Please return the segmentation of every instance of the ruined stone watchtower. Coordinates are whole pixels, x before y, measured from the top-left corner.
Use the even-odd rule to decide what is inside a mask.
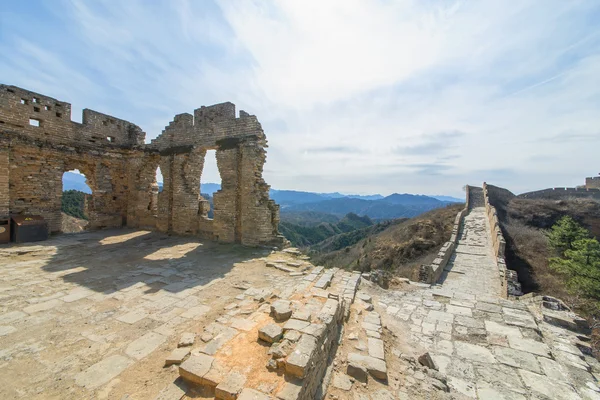
[[[75,168],[85,174],[92,193],[87,204],[91,228],[124,227],[146,228],[183,235],[195,235],[221,242],[249,245],[283,245],[286,239],[278,233],[279,206],[269,199],[269,187],[262,178],[263,166],[266,159],[266,137],[256,117],[242,111],[237,118],[234,103],[225,103],[196,109],[193,114],[179,114],[151,144],[144,144],[145,133],[135,124],[87,109],[83,110],[83,123],[71,122],[71,104],[13,86],[0,85],[0,217],[12,214],[38,214],[45,217],[53,233],[61,230],[62,173]],[[200,181],[206,150],[216,150],[218,168],[222,179],[221,189],[214,196],[214,218],[209,220],[207,203],[200,193]],[[162,192],[158,193],[155,172],[159,165],[163,174],[164,184]]]
[[[597,177],[587,177],[586,180],[586,189],[600,189],[600,176],[595,176]]]

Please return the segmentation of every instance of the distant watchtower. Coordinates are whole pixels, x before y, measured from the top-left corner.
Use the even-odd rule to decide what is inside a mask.
[[[586,180],[586,189],[600,189],[600,176],[596,176],[598,177],[587,177]]]

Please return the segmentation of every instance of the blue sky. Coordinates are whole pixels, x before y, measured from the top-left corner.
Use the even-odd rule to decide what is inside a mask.
[[[259,118],[270,142],[264,179],[275,188],[324,192],[381,193],[403,192],[462,196],[462,185],[487,181],[518,193],[547,187],[579,185],[600,170],[600,1],[554,0],[519,1],[383,0],[148,1],[84,0],[4,1],[0,15],[0,80],[72,103],[72,120],[81,121],[81,108],[91,108],[138,124],[147,134],[147,141],[157,136],[176,114],[228,100]],[[212,162],[202,181],[219,180]]]

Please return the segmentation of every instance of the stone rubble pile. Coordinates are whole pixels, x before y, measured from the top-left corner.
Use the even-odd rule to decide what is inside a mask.
[[[308,274],[301,278],[302,283],[283,291],[274,291],[270,289],[249,287],[232,303],[225,307],[225,314],[206,326],[200,336],[201,344],[188,350],[194,342],[195,336],[183,335],[180,340],[181,347],[174,350],[164,364],[179,364],[179,375],[187,382],[218,399],[266,398],[275,398],[283,400],[301,399],[312,400],[325,390],[324,382],[331,359],[336,350],[347,313],[360,283],[360,274],[347,272],[337,269],[326,270],[322,267],[312,267]],[[379,339],[371,343],[378,356],[373,374],[385,374],[385,363],[383,355],[383,342]],[[293,269],[308,265],[306,261],[272,260],[265,259],[266,266],[292,264]],[[264,384],[248,387],[247,382],[258,380],[267,371],[271,385]],[[373,332],[381,331],[381,320],[374,314],[367,319],[372,323]],[[256,366],[236,364],[235,357],[243,358],[247,352]],[[281,253],[298,257],[294,248]]]

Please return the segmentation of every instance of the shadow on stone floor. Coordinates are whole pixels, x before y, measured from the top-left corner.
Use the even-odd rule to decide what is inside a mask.
[[[21,255],[30,253],[36,257],[46,258],[46,264],[42,266],[43,270],[59,277],[63,280],[94,291],[108,294],[138,287],[144,287],[144,294],[151,294],[161,290],[176,293],[202,285],[223,277],[234,268],[233,264],[268,255],[270,250],[266,249],[250,248],[234,244],[221,244],[192,237],[178,237],[155,232],[125,229],[96,231],[74,234],[64,234],[51,237],[48,241],[28,244],[14,244],[1,247]]]

